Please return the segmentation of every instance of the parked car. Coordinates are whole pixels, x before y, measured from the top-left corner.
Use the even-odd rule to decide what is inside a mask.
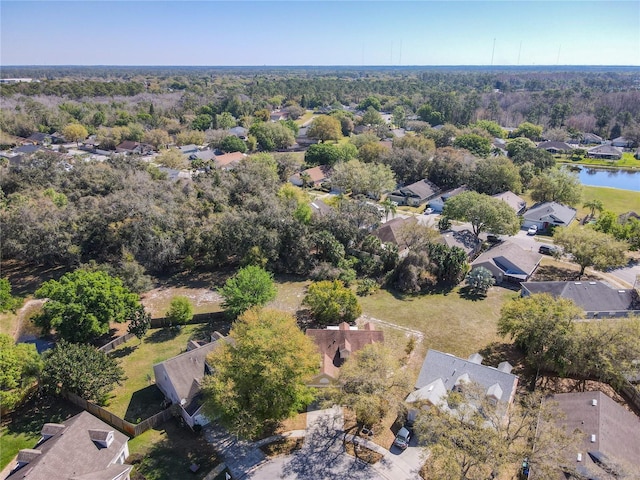
[[[559,252],[559,248],[554,246],[548,245],[541,245],[539,248],[539,253],[547,255],[555,255]]]
[[[499,243],[501,240],[499,236],[493,234],[489,234],[488,236],[487,234],[487,242],[492,243],[492,244]]]
[[[407,413],[406,418],[404,425],[404,429],[405,428],[411,432],[409,433],[413,433],[413,429],[415,422],[416,419],[419,412],[415,409],[409,409]]]
[[[424,212],[425,215],[431,215],[429,214],[433,213],[433,209],[429,207],[427,207]]]
[[[403,450],[407,448],[411,437],[411,433],[406,427],[402,427],[398,432],[392,445],[394,445]]]
[[[534,235],[537,233],[538,229],[539,228],[535,225],[533,225],[528,229],[527,234],[530,235]]]

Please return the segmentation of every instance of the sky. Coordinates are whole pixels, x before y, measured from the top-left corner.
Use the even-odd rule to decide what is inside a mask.
[[[353,65],[640,65],[640,0],[608,1],[495,0],[455,1],[312,1],[300,0],[278,1],[117,1],[22,1],[0,0],[0,65],[189,65],[200,66]]]

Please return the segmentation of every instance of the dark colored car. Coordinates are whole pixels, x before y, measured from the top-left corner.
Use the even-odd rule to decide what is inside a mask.
[[[499,243],[501,240],[498,236],[493,234],[489,234],[488,236],[487,234],[487,242],[492,243],[492,244]]]
[[[554,255],[558,253],[559,252],[558,248],[553,246],[547,245],[541,245],[539,248],[539,253],[547,255]]]

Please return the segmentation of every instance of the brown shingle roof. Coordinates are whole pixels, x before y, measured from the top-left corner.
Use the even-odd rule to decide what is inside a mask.
[[[631,475],[640,471],[640,418],[628,411],[605,394],[599,391],[555,394],[550,400],[557,403],[557,407],[566,417],[558,422],[569,432],[576,430],[580,431],[578,451],[566,451],[566,457],[569,465],[595,473],[604,474],[597,463],[593,461],[592,454],[603,453],[611,462],[623,468]],[[577,452],[582,453],[582,460],[577,462]]]
[[[215,165],[220,168],[223,168],[237,163],[241,161],[246,155],[240,152],[231,152],[233,153],[228,153],[221,155],[215,156]]]
[[[350,355],[364,347],[366,345],[380,342],[384,342],[384,337],[383,332],[376,330],[372,323],[366,323],[362,330],[351,330],[349,325],[344,322],[339,325],[338,329],[308,329],[306,333],[315,343],[321,355],[321,374],[325,374],[333,378],[337,378],[339,368]]]

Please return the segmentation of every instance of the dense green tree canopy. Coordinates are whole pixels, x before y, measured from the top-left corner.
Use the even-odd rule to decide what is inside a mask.
[[[506,157],[483,159],[477,163],[475,172],[470,176],[469,183],[470,187],[478,192],[492,195],[507,191],[511,191],[517,194],[522,191],[522,185],[521,181],[520,170]]]
[[[113,277],[102,271],[90,271],[78,269],[61,277],[59,281],[53,280],[45,282],[35,293],[36,297],[47,299],[43,307],[43,312],[35,321],[46,333],[53,329],[62,338],[71,342],[89,342],[108,332],[110,322],[122,323],[130,319],[139,305],[138,295],[131,292],[123,285],[121,280]]]
[[[257,310],[253,309],[246,312],[234,322],[229,336],[232,341],[215,350],[206,361],[214,370],[214,375],[206,377],[203,390],[205,410],[212,418],[216,418],[233,433],[248,438],[254,437],[274,423],[294,415],[313,400],[313,389],[305,385],[318,370],[319,359],[315,345],[297,326],[295,320],[290,314],[270,309]]]
[[[307,131],[307,136],[311,138],[315,138],[323,142],[329,140],[339,140],[342,136],[342,130],[340,120],[332,116],[323,115],[315,118]]]
[[[46,353],[44,357],[44,366],[41,377],[41,384],[46,391],[56,394],[65,391],[76,394],[86,400],[102,404],[106,401],[108,393],[118,384],[125,380],[124,372],[115,359],[106,355],[90,345],[86,345],[69,343],[63,340],[58,343],[56,347]]]
[[[601,270],[621,266],[627,263],[625,253],[628,248],[627,242],[618,241],[611,235],[586,227],[574,226],[566,228],[559,228],[554,231],[554,242],[559,246],[563,247],[564,251],[572,256],[573,261],[581,266],[580,275],[584,273],[586,267],[591,266]]]
[[[314,317],[319,323],[326,324],[346,322],[352,322],[359,317],[362,311],[356,296],[351,289],[344,286],[343,282],[339,280],[332,281],[328,281],[313,282],[308,288],[307,293],[303,300],[303,304],[309,307]]]
[[[34,344],[20,343],[16,344],[12,338],[5,334],[0,334],[0,411],[3,413],[11,410],[22,400],[26,390],[33,384],[42,368],[42,362]]]
[[[169,308],[165,314],[166,319],[170,325],[183,325],[189,322],[193,317],[193,307],[188,297],[180,296],[176,296],[171,300]]]
[[[224,299],[223,307],[235,318],[250,308],[257,306],[262,306],[275,298],[277,292],[274,284],[272,275],[260,267],[253,265],[249,265],[240,269],[234,276],[230,278],[220,290],[220,292]]]
[[[447,200],[444,207],[443,216],[450,218],[469,222],[472,224],[473,232],[477,237],[481,232],[485,231],[497,234],[504,234],[513,235],[520,229],[520,223],[514,211],[504,202],[491,196],[471,191],[465,192]]]
[[[482,157],[487,157],[491,152],[491,140],[483,136],[472,133],[469,133],[457,136],[453,144],[454,147],[466,149],[473,154]]]
[[[566,205],[573,206],[577,205],[580,201],[582,193],[582,187],[578,175],[561,168],[556,168],[542,173],[531,181],[531,196],[534,201],[539,202],[544,202],[555,201]]]

